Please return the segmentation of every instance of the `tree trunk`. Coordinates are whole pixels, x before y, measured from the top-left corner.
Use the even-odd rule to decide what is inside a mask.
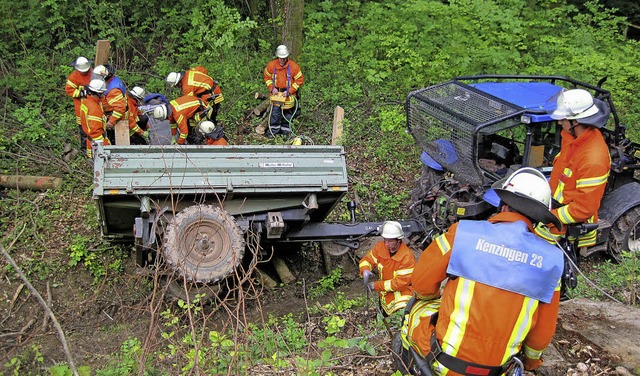
[[[56,189],[60,187],[62,183],[62,179],[57,177],[37,176],[11,175],[0,175],[0,187],[39,190]]]
[[[302,50],[303,44],[302,40],[303,32],[304,6],[304,0],[284,0],[284,21],[283,38],[284,44],[288,46],[291,50],[292,60],[296,61]]]

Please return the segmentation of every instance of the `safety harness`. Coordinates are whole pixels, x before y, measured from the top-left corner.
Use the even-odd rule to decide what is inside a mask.
[[[463,375],[476,376],[498,376],[504,374],[514,363],[514,357],[511,357],[507,362],[500,366],[490,366],[469,362],[455,357],[444,352],[443,351],[437,339],[435,328],[434,329],[430,341],[430,350],[425,357],[428,364],[432,364],[437,361],[450,370]],[[438,313],[436,313],[431,316],[431,324],[435,326],[438,317]]]

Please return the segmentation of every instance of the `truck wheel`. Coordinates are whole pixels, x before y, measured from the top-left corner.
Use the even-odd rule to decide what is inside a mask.
[[[612,227],[609,239],[609,245],[608,250],[611,256],[618,262],[622,261],[622,252],[626,252],[630,251],[640,256],[640,207],[635,207],[625,212],[618,220],[617,219]]]
[[[443,173],[435,170],[427,166],[422,166],[422,175],[414,181],[414,187],[410,192],[410,201],[409,214],[413,214],[421,216],[428,210],[422,206],[426,205],[423,201],[431,189],[441,180]]]
[[[219,295],[222,290],[222,286],[219,284],[205,285],[188,282],[185,289],[182,278],[165,277],[161,280],[166,284],[166,296],[171,300],[180,300],[192,302],[197,298],[199,298],[201,302],[206,303],[212,301],[215,297]]]
[[[167,227],[164,238],[164,256],[167,262],[181,275],[191,282],[204,283],[216,282],[230,275],[240,263],[243,257],[245,245],[242,232],[231,215],[219,208],[208,205],[193,205],[176,214]]]

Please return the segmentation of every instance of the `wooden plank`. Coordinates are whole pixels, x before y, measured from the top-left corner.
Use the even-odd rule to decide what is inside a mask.
[[[96,47],[96,54],[94,64],[94,66],[106,64],[108,60],[110,51],[110,40],[98,40]]]
[[[125,145],[130,145],[129,128],[127,120],[120,120],[116,122],[114,129],[115,133],[115,144],[120,146]]]
[[[334,113],[333,128],[331,145],[341,145],[342,143],[343,124],[344,116],[344,110],[341,106],[336,106]]]

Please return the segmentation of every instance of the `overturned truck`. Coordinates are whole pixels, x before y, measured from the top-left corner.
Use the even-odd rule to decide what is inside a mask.
[[[351,221],[347,223],[329,223],[325,221],[334,208],[342,202],[349,188],[344,149],[340,146],[241,145],[224,147],[155,145],[151,146],[98,146],[95,152],[93,196],[97,204],[102,235],[111,242],[135,243],[138,264],[143,265],[158,256],[190,283],[212,284],[231,276],[246,259],[258,257],[256,253],[245,252],[248,246],[254,249],[265,248],[282,243],[319,241],[326,251],[336,255],[358,247],[360,238],[379,234],[380,222],[356,223],[354,205],[350,202]],[[403,229],[408,235],[421,232],[416,221],[402,221]]]

